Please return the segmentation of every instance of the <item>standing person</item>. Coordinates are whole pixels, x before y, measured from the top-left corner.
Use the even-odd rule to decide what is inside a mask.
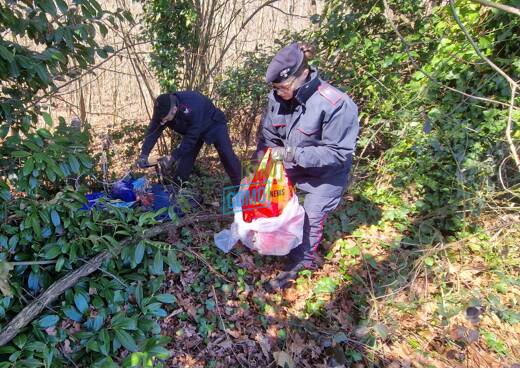
[[[198,92],[192,91],[182,91],[178,92],[162,94],[157,97],[154,106],[153,116],[147,130],[145,139],[142,145],[141,153],[137,165],[142,168],[149,166],[148,157],[166,126],[183,136],[180,145],[172,151],[169,165],[174,171],[174,180],[186,181],[193,170],[194,163],[203,143],[214,145],[218,153],[221,162],[233,185],[240,185],[241,169],[240,162],[233,150],[227,127],[227,121],[223,112],[214,106],[210,99]]]
[[[302,269],[317,269],[316,253],[323,234],[323,225],[327,217],[338,205],[345,190],[359,131],[358,108],[349,96],[321,79],[316,69],[309,66],[308,61],[314,53],[313,48],[307,44],[293,43],[279,51],[270,62],[266,74],[266,81],[271,84],[272,90],[269,95],[267,111],[264,116],[256,153],[258,158],[262,157],[267,147],[272,148],[272,159],[283,161],[289,178],[299,189],[306,193],[304,202],[305,216],[302,244],[290,252],[288,261],[281,273],[265,285],[268,290],[282,289],[290,285]]]

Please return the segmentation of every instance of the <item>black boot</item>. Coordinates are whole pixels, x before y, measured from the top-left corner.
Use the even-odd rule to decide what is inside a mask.
[[[290,287],[298,276],[299,272],[303,270],[309,270],[313,271],[317,269],[317,263],[312,259],[306,259],[308,258],[297,261],[290,261],[284,266],[283,271],[278,274],[275,278],[268,281],[264,284],[264,288],[267,292],[271,293],[277,290],[283,290]]]

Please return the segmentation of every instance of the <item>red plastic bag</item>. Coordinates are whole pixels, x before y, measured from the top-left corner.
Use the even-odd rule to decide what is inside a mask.
[[[247,201],[242,203],[242,208],[243,218],[246,223],[261,218],[266,218],[277,217],[281,215],[284,208],[289,202],[294,194],[294,188],[287,175],[282,161],[276,161],[272,159],[271,148],[268,148],[253,177],[246,191],[247,197]]]
[[[215,243],[219,249],[227,253],[235,244],[239,240],[247,247],[264,255],[286,255],[294,248],[301,244],[303,239],[303,229],[305,217],[305,211],[299,202],[293,186],[288,178],[281,161],[274,161],[271,156],[271,149],[268,148],[252,179],[243,179],[240,191],[233,197],[234,221],[230,229],[223,230],[214,236]]]

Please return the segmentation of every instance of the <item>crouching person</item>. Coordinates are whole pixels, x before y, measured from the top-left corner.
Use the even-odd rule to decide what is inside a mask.
[[[240,162],[233,150],[231,141],[229,136],[226,117],[210,100],[199,92],[191,91],[182,91],[163,94],[157,97],[154,106],[153,116],[146,133],[145,139],[142,145],[141,153],[137,165],[142,168],[149,166],[148,157],[164,129],[168,127],[183,136],[180,144],[172,153],[169,165],[174,171],[174,180],[180,182],[188,180],[199,152],[204,143],[214,145],[219,156],[221,162],[233,185],[240,185],[241,169]]]
[[[266,81],[271,84],[272,90],[269,95],[267,111],[263,118],[261,132],[257,147],[257,158],[261,158],[268,147],[272,148],[272,157],[276,160],[283,160],[288,176],[296,187],[306,193],[304,202],[305,218],[302,244],[290,252],[288,263],[275,279],[268,282],[266,286],[268,290],[282,289],[288,287],[302,269],[317,269],[316,253],[323,235],[323,226],[327,217],[339,204],[346,186],[359,131],[357,106],[346,94],[319,78],[318,71],[308,65],[308,59],[312,58],[313,50],[308,44],[293,43],[279,51],[270,62],[266,74]]]

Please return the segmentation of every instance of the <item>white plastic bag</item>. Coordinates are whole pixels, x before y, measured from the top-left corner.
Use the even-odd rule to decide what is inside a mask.
[[[244,245],[264,255],[274,255],[279,256],[286,255],[294,248],[301,244],[303,236],[303,230],[305,214],[303,207],[299,205],[297,196],[294,195],[278,217],[264,218],[258,218],[249,223],[245,222],[241,210],[235,213],[232,230],[235,226],[237,235]]]
[[[214,241],[217,247],[225,253],[228,253],[238,241],[239,239],[237,232],[237,228],[235,223],[233,223],[230,229],[224,229],[218,233],[214,234]]]
[[[248,223],[243,220],[243,214],[239,209],[234,216],[234,221],[230,229],[225,229],[214,235],[214,240],[217,247],[227,254],[240,239],[243,244],[263,255],[274,255],[279,256],[286,255],[293,249],[301,244],[303,237],[303,230],[305,214],[304,208],[298,202],[298,198],[295,194],[283,210],[280,216],[268,218],[259,218]]]

